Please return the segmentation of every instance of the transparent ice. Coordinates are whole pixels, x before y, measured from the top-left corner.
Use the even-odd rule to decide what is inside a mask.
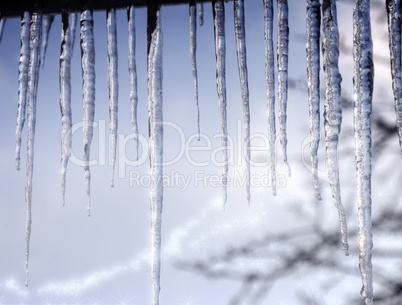
[[[24,126],[26,114],[26,110],[28,83],[28,76],[30,53],[30,25],[31,17],[30,13],[26,11],[23,15],[21,21],[21,35],[19,67],[18,80],[18,108],[17,112],[16,137],[16,151],[15,155],[16,163],[16,169],[19,170],[20,168],[21,134]]]
[[[27,147],[26,170],[25,198],[26,204],[26,242],[25,253],[26,275],[25,285],[28,286],[28,276],[29,270],[28,266],[29,262],[31,229],[32,219],[32,183],[34,163],[34,142],[36,118],[36,103],[39,74],[42,27],[42,14],[39,12],[34,12],[30,22],[30,52],[28,78],[28,88],[27,111]]]
[[[339,32],[338,28],[336,2],[333,0],[324,0],[322,9],[323,15],[323,62],[324,67],[326,84],[325,99],[324,122],[325,136],[325,143],[327,155],[328,176],[331,187],[332,193],[339,216],[344,255],[349,255],[346,217],[344,208],[342,204],[339,176],[338,151],[338,141],[341,128],[342,117],[341,98],[341,84],[342,78],[338,68],[339,54]]]
[[[72,139],[72,129],[71,94],[71,63],[75,31],[75,26],[77,18],[76,14],[71,14],[67,12],[63,12],[62,17],[61,49],[60,56],[59,81],[60,91],[60,106],[62,122],[61,147],[62,147],[61,166],[61,181],[63,201],[63,207],[65,204],[65,190],[67,167],[68,161],[71,155]]]
[[[362,278],[362,288],[361,293],[364,299],[366,305],[373,305],[372,251],[373,244],[372,235],[371,210],[371,142],[371,119],[374,71],[373,58],[373,50],[371,34],[370,7],[370,0],[357,0],[354,7],[353,14],[353,23],[354,47],[353,51],[354,61],[354,94],[355,96],[354,115],[356,170],[357,180],[357,198],[359,230],[359,265]]]
[[[250,161],[251,157],[250,146],[250,119],[249,98],[248,75],[247,67],[246,48],[245,26],[244,9],[244,0],[235,0],[234,5],[234,14],[235,32],[237,52],[237,57],[239,74],[241,86],[241,90],[243,109],[244,133],[244,137],[243,141],[244,145],[243,151],[246,167],[246,176],[247,198],[249,205],[250,203]]]
[[[265,64],[267,88],[268,106],[268,130],[269,152],[271,176],[272,192],[275,197],[276,195],[276,179],[275,156],[276,129],[275,124],[275,89],[274,58],[273,35],[273,0],[264,0],[264,9],[265,31],[265,51],[266,59]]]
[[[155,29],[152,34],[148,56],[148,101],[149,123],[149,154],[151,170],[151,183],[150,198],[151,214],[152,256],[151,260],[152,270],[151,269],[153,288],[153,305],[159,305],[160,280],[161,258],[161,232],[162,218],[163,196],[163,165],[163,125],[162,96],[162,78],[163,74],[162,63],[162,49],[163,43],[162,28],[161,11],[158,9]]]
[[[94,45],[93,22],[93,12],[87,9],[81,13],[81,61],[83,84],[83,130],[84,158],[84,165],[86,184],[86,191],[88,198],[88,217],[90,214],[90,208],[91,204],[90,193],[90,183],[91,177],[89,165],[90,152],[90,148],[93,136],[93,127],[95,108],[95,52]]]
[[[223,171],[222,175],[223,197],[223,207],[225,208],[227,197],[228,154],[227,122],[226,88],[226,73],[225,62],[226,54],[225,31],[225,14],[223,1],[212,1],[213,9],[214,25],[215,47],[216,61],[217,65],[216,72],[217,90],[219,101],[221,128],[221,134],[223,150]]]
[[[314,192],[317,199],[321,200],[318,172],[318,150],[320,138],[320,56],[320,23],[321,19],[320,10],[320,4],[319,0],[307,0],[307,10],[306,14],[307,26],[307,45],[306,49],[307,55],[307,65],[308,87],[309,105],[310,127],[310,134],[311,140],[310,145],[311,161],[313,170],[314,186]]]
[[[118,60],[117,43],[116,20],[116,13],[115,9],[111,9],[107,11],[107,40],[108,62],[108,75],[109,97],[109,109],[110,121],[109,125],[110,133],[110,158],[112,165],[111,187],[115,186],[114,185],[114,174],[116,155],[117,134],[118,126],[118,91],[119,87],[118,80]]]

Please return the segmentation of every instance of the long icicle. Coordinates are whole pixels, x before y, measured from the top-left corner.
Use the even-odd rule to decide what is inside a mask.
[[[29,262],[29,254],[31,230],[32,218],[31,207],[32,209],[32,183],[33,173],[34,151],[35,124],[36,122],[36,103],[40,61],[40,53],[42,29],[42,12],[34,12],[30,24],[30,56],[29,63],[28,86],[28,98],[27,102],[28,106],[27,121],[27,148],[26,171],[25,197],[26,205],[26,241],[25,254],[26,276],[25,286],[28,286],[28,276],[29,270],[28,266]]]
[[[226,98],[226,92],[225,59],[226,55],[225,34],[225,19],[224,2],[221,0],[212,0],[214,24],[215,46],[215,50],[217,67],[216,72],[217,90],[219,101],[221,128],[221,132],[223,151],[223,164],[222,182],[223,190],[223,206],[225,209],[227,198],[228,152],[227,122],[227,115],[226,111],[227,107]]]
[[[273,0],[264,0],[264,8],[265,30],[265,42],[266,62],[265,66],[266,70],[267,92],[268,100],[268,135],[270,156],[271,172],[271,177],[272,191],[274,196],[276,196],[276,180],[275,157],[276,127],[275,129],[275,91],[274,68],[274,59],[273,36]]]
[[[243,142],[244,144],[243,153],[246,166],[246,178],[247,196],[248,204],[250,204],[250,160],[251,156],[250,149],[250,118],[249,99],[248,76],[247,64],[246,49],[244,7],[244,0],[235,0],[234,5],[234,14],[235,32],[237,51],[237,57],[239,74],[241,86],[241,90],[243,109],[244,131],[244,138]]]
[[[308,87],[309,105],[310,127],[310,134],[311,140],[310,145],[311,161],[313,170],[314,184],[314,189],[315,197],[319,200],[321,200],[320,188],[318,174],[318,150],[320,138],[320,56],[320,49],[319,45],[320,41],[320,4],[319,0],[307,0],[307,45],[306,49],[307,55],[307,65]]]
[[[190,20],[190,53],[192,70],[194,82],[195,98],[196,106],[197,126],[197,130],[198,140],[200,140],[200,116],[198,98],[198,84],[197,69],[196,54],[197,44],[196,40],[197,18],[197,8],[195,0],[190,0],[189,10]]]
[[[149,4],[148,7],[148,87],[149,137],[149,154],[151,170],[151,190],[150,195],[151,217],[152,247],[152,265],[153,299],[153,305],[159,305],[160,281],[161,259],[161,231],[162,219],[163,197],[163,186],[162,182],[163,172],[163,123],[162,100],[162,46],[163,42],[162,31],[161,11],[158,5],[153,6]]]
[[[402,85],[401,62],[402,58],[401,43],[401,21],[402,17],[401,6],[401,0],[387,0],[386,3],[388,19],[389,40],[390,58],[391,67],[392,83],[395,104],[396,118],[396,123],[398,130],[400,149],[402,155]]]
[[[91,10],[87,9],[81,13],[81,56],[82,66],[83,88],[83,130],[84,158],[84,166],[86,182],[86,191],[88,198],[88,216],[90,216],[91,201],[90,194],[90,181],[91,179],[89,163],[90,152],[90,148],[93,136],[93,127],[95,108],[95,54],[93,28],[93,14]]]
[[[19,69],[18,84],[19,88],[18,93],[18,108],[17,112],[16,137],[16,151],[15,155],[16,163],[16,169],[19,170],[20,168],[21,134],[25,122],[26,112],[27,92],[28,86],[28,76],[30,53],[30,25],[31,17],[30,13],[26,11],[23,14],[21,21],[21,37],[20,52]]]
[[[287,135],[286,131],[287,111],[288,89],[288,57],[289,45],[288,47],[289,39],[288,14],[288,0],[277,0],[278,10],[278,31],[277,54],[278,76],[278,91],[279,113],[280,137],[283,159],[288,168],[288,175],[291,176],[291,169],[288,162],[287,155]]]
[[[51,27],[55,17],[54,15],[45,15],[47,16],[43,16],[43,35],[41,52],[41,56],[40,60],[41,68],[43,68],[44,67],[45,57],[47,49],[49,34]]]
[[[127,13],[128,19],[128,64],[130,83],[130,91],[131,113],[131,120],[133,128],[134,135],[136,148],[136,152],[137,160],[139,157],[139,135],[137,119],[138,92],[137,85],[137,78],[136,61],[135,50],[136,46],[135,21],[135,8],[132,4],[128,9]]]
[[[323,43],[323,63],[326,81],[324,120],[325,138],[325,143],[327,155],[328,176],[331,187],[333,197],[335,201],[335,205],[338,211],[340,222],[341,236],[344,254],[349,255],[348,245],[347,226],[345,210],[342,204],[339,176],[338,151],[338,140],[341,128],[342,117],[341,98],[341,84],[342,78],[338,68],[339,54],[339,33],[337,19],[337,12],[335,0],[324,0],[322,8],[323,24],[323,32],[324,36]]]
[[[62,24],[61,45],[60,60],[59,75],[60,97],[60,106],[62,121],[61,146],[62,147],[61,166],[61,182],[63,202],[63,207],[65,204],[65,188],[67,168],[68,161],[71,155],[72,139],[72,123],[71,100],[71,63],[73,47],[73,38],[76,20],[76,15],[64,11],[62,14]]]
[[[366,305],[373,305],[373,299],[372,256],[372,249],[373,245],[372,236],[371,204],[371,120],[374,73],[372,40],[371,33],[370,10],[370,0],[356,0],[353,12],[353,32],[354,38],[353,42],[354,48],[353,52],[354,58],[354,94],[355,98],[354,111],[355,146],[357,182],[357,198],[359,230],[359,265],[362,278],[362,289],[361,293],[364,299]]]
[[[116,20],[116,13],[115,9],[111,9],[107,11],[107,37],[108,49],[108,73],[109,95],[109,108],[110,122],[109,126],[110,130],[110,150],[112,166],[111,187],[115,186],[114,185],[114,175],[116,155],[117,134],[118,126],[118,60],[117,43]]]

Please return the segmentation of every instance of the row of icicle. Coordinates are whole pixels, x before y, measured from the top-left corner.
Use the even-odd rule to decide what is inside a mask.
[[[317,199],[321,200],[318,176],[318,161],[317,154],[320,138],[320,35],[322,25],[323,39],[322,48],[325,83],[324,128],[329,180],[335,205],[339,213],[341,233],[344,253],[348,255],[346,216],[341,199],[338,158],[338,140],[341,128],[342,112],[340,100],[342,78],[339,72],[339,35],[335,0],[323,0],[322,7],[319,0],[306,0],[308,101],[309,105],[311,142],[310,147],[314,181],[314,192]],[[358,219],[359,223],[359,258],[363,284],[362,293],[366,304],[373,304],[373,292],[371,254],[372,243],[371,222],[371,109],[374,71],[370,19],[370,0],[356,0],[353,16],[354,48],[354,82],[355,104],[354,114],[356,145]],[[43,31],[41,12],[24,12],[21,21],[21,43],[18,86],[18,105],[16,135],[16,168],[20,168],[21,133],[27,117],[26,204],[26,269],[28,278],[29,244],[31,228],[31,204],[37,83],[39,76],[39,67],[43,66],[49,32],[54,16],[43,16]],[[161,183],[163,154],[162,67],[162,26],[160,5],[155,11],[156,24],[150,25],[154,30],[150,36],[148,56],[149,149],[152,183],[150,196],[152,227],[152,262],[153,304],[159,304],[161,253],[161,227],[163,188]],[[86,9],[81,14],[81,54],[83,85],[83,120],[84,164],[88,202],[88,214],[90,214],[90,177],[89,162],[95,106],[95,58],[92,10]],[[67,163],[71,154],[72,133],[71,92],[71,62],[77,15],[63,10],[59,77],[60,85],[60,105],[62,120],[62,143],[61,174],[63,201],[64,206]],[[213,0],[217,85],[222,133],[224,164],[222,176],[225,207],[227,198],[228,152],[226,105],[225,56],[225,9],[223,0]],[[287,145],[286,128],[288,85],[288,54],[289,48],[288,7],[287,0],[277,0],[278,20],[277,55],[280,141],[284,160],[290,174],[286,150]],[[268,131],[273,193],[276,196],[275,179],[275,86],[273,30],[273,0],[263,0],[265,25],[266,73],[268,104]],[[402,148],[401,5],[400,0],[387,0],[392,82],[400,143]],[[243,108],[244,132],[244,158],[250,161],[250,118],[244,11],[244,0],[234,0],[234,15],[237,56]],[[107,12],[108,75],[110,107],[111,158],[113,166],[111,181],[113,187],[114,164],[116,156],[118,96],[116,12],[110,8]],[[130,85],[131,117],[138,155],[137,106],[138,102],[135,54],[135,10],[133,5],[127,8],[129,37],[128,54]],[[200,134],[196,53],[197,4],[195,0],[189,0],[190,31],[190,52],[195,94],[198,138]],[[246,161],[247,199],[250,203],[250,164]],[[198,15],[200,24],[203,25],[203,4],[200,3]],[[0,42],[2,37],[5,19],[0,20]]]

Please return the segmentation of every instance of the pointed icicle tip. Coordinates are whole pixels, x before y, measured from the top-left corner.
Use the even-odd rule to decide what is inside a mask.
[[[343,244],[343,252],[345,256],[349,256],[349,245],[347,244]]]
[[[288,169],[288,176],[290,179],[291,175],[291,168],[288,161],[286,159],[284,162]]]
[[[322,201],[322,199],[321,194],[319,189],[317,190],[316,188],[314,195],[315,193],[315,197],[318,201]]]
[[[204,22],[204,6],[202,2],[200,3],[199,4],[199,13],[198,11],[199,19],[199,25],[202,26],[203,26]]]
[[[45,57],[47,49],[48,42],[50,30],[55,17],[54,15],[47,15],[43,16],[43,32],[42,45],[40,57],[40,66],[43,70],[44,67]]]

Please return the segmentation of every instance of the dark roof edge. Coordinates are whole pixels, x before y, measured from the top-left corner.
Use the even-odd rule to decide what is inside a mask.
[[[10,0],[8,1],[1,1],[0,8],[1,18],[5,18],[20,17],[24,11],[34,11],[41,10],[43,14],[61,14],[63,9],[67,8],[72,12],[81,12],[83,5],[83,0],[61,0],[57,1],[53,0],[41,0],[37,1],[27,0]],[[111,6],[117,9],[124,9],[133,4],[137,7],[147,7],[147,0],[97,0],[95,1],[91,1],[91,4],[93,11],[103,11]],[[176,5],[189,3],[189,0],[159,0],[162,5]],[[197,0],[198,3],[203,2],[211,2],[211,0]],[[226,3],[231,0],[225,0]],[[39,7],[37,3],[41,3]]]

